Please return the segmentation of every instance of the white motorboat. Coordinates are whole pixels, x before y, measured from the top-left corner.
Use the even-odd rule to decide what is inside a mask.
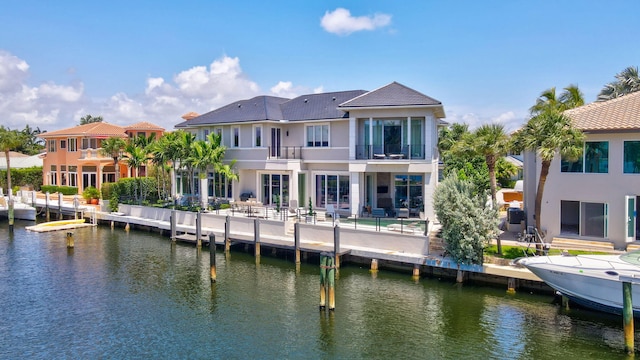
[[[35,221],[37,212],[36,213],[36,208],[25,203],[20,202],[17,197],[13,197],[14,203],[14,219],[21,220]],[[8,200],[4,197],[0,197],[0,217],[8,218]]]
[[[539,256],[518,259],[517,263],[524,266],[540,278],[551,287],[577,304],[594,309],[607,312],[621,314],[623,307],[623,297],[622,282],[637,278],[640,283],[640,250],[619,255],[583,255],[573,256],[569,255]],[[634,316],[640,317],[640,285],[632,285],[632,299]]]

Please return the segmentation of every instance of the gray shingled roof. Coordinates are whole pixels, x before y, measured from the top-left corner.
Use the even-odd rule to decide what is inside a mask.
[[[248,122],[264,120],[283,120],[282,111],[280,105],[290,99],[270,96],[258,96],[250,99],[237,101],[194,118],[183,122],[174,127],[179,128],[195,125],[216,124],[240,122]]]
[[[340,104],[340,107],[344,108],[365,107],[404,106],[429,105],[442,105],[441,102],[396,82],[393,82],[385,86],[362,95]]]
[[[444,112],[441,102],[396,82],[395,82],[373,91],[356,90],[304,95],[291,99],[269,96],[258,96],[251,99],[238,101],[178,124],[175,128],[182,128],[197,125],[203,125],[274,120],[296,121],[345,118],[349,116],[348,109],[355,108],[397,106],[433,106],[437,117],[444,117]]]
[[[303,95],[286,102],[281,105],[285,121],[286,120],[292,121],[301,120],[332,119],[349,117],[347,112],[338,109],[339,104],[367,92],[363,90],[346,91],[326,93]]]

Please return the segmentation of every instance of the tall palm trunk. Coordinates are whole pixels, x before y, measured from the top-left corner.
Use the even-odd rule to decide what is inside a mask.
[[[551,161],[547,160],[543,160],[541,163],[541,171],[537,188],[535,203],[535,219],[536,227],[542,236],[544,235],[541,229],[541,206],[543,195],[544,187],[546,182],[550,167]],[[538,254],[541,255],[542,253],[542,244],[536,242],[536,249]]]
[[[9,198],[10,201],[11,199],[12,186],[11,179],[11,173],[9,149],[8,151],[5,151],[5,155],[7,166],[7,191]]]
[[[491,156],[486,156],[486,161],[488,169],[490,180],[490,188],[492,200],[492,208],[496,210],[497,203],[497,199],[496,195],[497,191],[497,187],[495,169],[496,160],[495,156],[489,155]],[[500,236],[497,236],[496,239],[497,248],[497,252],[500,256],[502,253],[502,249]]]

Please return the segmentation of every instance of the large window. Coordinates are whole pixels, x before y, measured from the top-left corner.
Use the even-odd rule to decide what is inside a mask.
[[[395,208],[405,208],[420,209],[423,204],[422,197],[423,189],[423,175],[417,175],[397,174],[394,181],[395,185]]]
[[[254,147],[261,147],[262,145],[262,126],[260,125],[256,125],[253,127],[254,137]]]
[[[624,141],[624,146],[623,173],[631,173],[635,174],[640,173],[640,141]]]
[[[67,151],[70,152],[76,152],[77,150],[77,139],[75,138],[68,138],[68,147]]]
[[[289,175],[285,174],[262,174],[261,179],[262,194],[261,195],[262,203],[266,205],[269,204],[275,204],[276,200],[276,196],[279,197],[281,207],[282,206],[288,206],[289,202],[289,184],[290,182]]]
[[[82,141],[82,149],[98,149],[101,144],[101,143],[98,139],[94,138],[83,138]]]
[[[316,194],[314,207],[324,208],[330,204],[334,205],[338,208],[349,208],[350,186],[349,175],[320,174],[315,176]]]
[[[573,172],[596,173],[608,173],[608,157],[609,153],[608,148],[609,143],[605,140],[600,142],[585,142],[583,154],[582,158],[581,158],[576,161],[570,161],[565,158],[561,159],[561,172]]]
[[[56,140],[51,139],[51,140],[48,141],[48,152],[56,152]]]
[[[561,234],[568,235],[574,235],[590,237],[603,238],[607,238],[608,218],[608,205],[604,203],[596,203],[573,201],[561,201]]]
[[[232,181],[227,178],[223,174],[211,172],[208,173],[208,197],[225,198],[229,198],[229,199],[233,197],[232,192]]]
[[[306,127],[306,134],[307,146],[312,147],[329,147],[329,124],[324,125],[310,125]]]
[[[233,127],[231,128],[232,136],[232,147],[239,147],[240,145],[240,128],[238,127]]]
[[[77,187],[77,166],[69,166],[68,169],[68,182],[69,186]]]
[[[50,185],[57,185],[57,166],[55,165],[51,165],[50,171],[49,182]],[[55,141],[54,142],[55,144]]]
[[[105,183],[111,183],[115,182],[116,173],[116,169],[114,165],[108,165],[103,167],[102,172],[102,177],[103,175],[102,182]]]

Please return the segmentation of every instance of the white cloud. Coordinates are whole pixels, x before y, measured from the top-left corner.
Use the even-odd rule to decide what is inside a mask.
[[[454,123],[464,123],[468,124],[470,130],[474,130],[484,124],[500,124],[504,126],[506,132],[510,133],[521,127],[526,120],[524,115],[518,115],[513,111],[495,111],[495,109],[476,109],[473,113],[464,107],[452,106],[445,109],[448,117],[444,120],[451,124]]]
[[[389,25],[391,22],[391,15],[383,14],[375,14],[371,16],[360,16],[356,17],[352,16],[349,10],[344,8],[338,8],[332,12],[327,11],[321,20],[321,25],[323,29],[328,32],[340,35],[348,35],[356,31],[371,30]]]
[[[178,72],[172,79],[150,76],[140,88],[144,90],[137,94],[117,93],[105,99],[91,99],[86,96],[84,83],[60,84],[48,82],[33,86],[27,83],[29,75],[29,66],[26,61],[0,49],[0,115],[3,125],[18,129],[23,128],[26,123],[50,131],[72,126],[79,123],[79,118],[87,114],[104,116],[105,121],[116,124],[125,125],[141,121],[149,121],[170,130],[178,123],[182,121],[181,116],[190,111],[204,113],[239,99],[248,98],[260,94],[260,87],[243,73],[239,59],[225,56],[215,60],[208,66],[197,66]],[[289,95],[300,90],[289,83],[288,87],[274,87]]]

